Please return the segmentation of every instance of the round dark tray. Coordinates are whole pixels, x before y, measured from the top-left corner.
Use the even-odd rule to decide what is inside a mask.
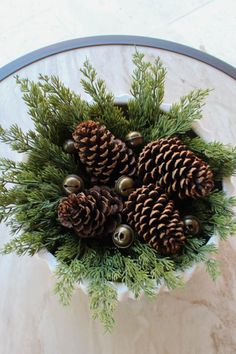
[[[0,82],[9,76],[26,66],[43,59],[60,53],[77,49],[95,46],[118,45],[139,46],[155,48],[172,52],[187,56],[209,65],[221,71],[236,80],[236,70],[234,67],[215,57],[190,47],[184,45],[169,41],[147,37],[137,36],[115,35],[107,35],[105,36],[98,36],[75,39],[59,42],[32,52],[21,57],[0,68]]]

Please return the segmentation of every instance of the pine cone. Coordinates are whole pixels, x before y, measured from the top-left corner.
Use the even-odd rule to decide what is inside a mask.
[[[63,199],[59,205],[58,214],[58,218],[62,225],[69,228],[73,228],[77,235],[85,238],[90,237],[102,238],[113,232],[118,224],[121,223],[121,212],[123,205],[119,197],[112,191],[107,188],[94,187],[89,190],[77,194],[71,194],[67,197]]]
[[[124,212],[127,217],[128,223],[135,229],[139,236],[152,246],[158,252],[163,255],[169,255],[177,253],[181,248],[185,242],[184,229],[184,224],[180,219],[179,211],[174,208],[174,202],[168,199],[167,194],[158,186],[150,183],[148,186],[144,186],[135,190],[129,197],[125,204]]]
[[[75,141],[75,147],[78,151],[81,162],[85,164],[87,172],[92,176],[91,181],[94,183],[107,184],[115,181],[121,175],[133,176],[136,172],[136,160],[133,151],[127,147],[125,143],[118,139],[105,127],[93,121],[87,121],[79,124],[73,133],[73,137]]]
[[[213,174],[208,164],[199,158],[192,152],[176,137],[171,137],[169,138],[165,138],[152,142],[145,146],[139,158],[138,167],[138,173],[144,184],[146,185],[150,183],[158,183],[169,193],[178,193],[179,198],[190,197],[194,198],[206,196],[214,187]]]

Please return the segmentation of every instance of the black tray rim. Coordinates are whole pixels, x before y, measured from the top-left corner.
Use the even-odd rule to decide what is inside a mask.
[[[98,46],[120,45],[148,47],[172,52],[189,57],[209,65],[236,80],[236,68],[225,62],[211,55],[191,47],[178,43],[161,39],[149,37],[128,35],[101,35],[95,36],[81,38],[77,38],[60,42],[35,50],[12,61],[0,68],[0,82],[25,67],[48,57],[65,52],[82,48]]]

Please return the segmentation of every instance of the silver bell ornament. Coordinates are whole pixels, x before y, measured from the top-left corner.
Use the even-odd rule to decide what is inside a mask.
[[[185,228],[185,233],[188,235],[195,236],[199,234],[201,230],[201,225],[199,219],[194,216],[190,215],[186,215],[183,219],[184,224]]]
[[[133,148],[141,146],[143,143],[143,137],[141,133],[137,131],[131,131],[126,135],[125,140],[126,144],[130,147]]]
[[[73,193],[77,194],[78,193],[84,189],[84,183],[81,177],[80,177],[76,175],[71,174],[66,177],[63,182],[63,187],[66,193],[69,194]]]
[[[134,181],[131,177],[125,176],[121,176],[115,183],[115,190],[117,193],[118,194],[124,197],[128,197],[135,189],[135,185]]]
[[[74,143],[75,143],[74,140],[70,139],[69,139],[65,141],[63,145],[63,150],[68,153],[72,154],[76,152],[76,149]]]
[[[115,230],[112,237],[113,243],[119,248],[124,249],[130,247],[134,240],[134,232],[132,228],[128,225],[124,224],[120,224]]]

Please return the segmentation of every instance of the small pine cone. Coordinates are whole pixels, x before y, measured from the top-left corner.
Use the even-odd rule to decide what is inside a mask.
[[[157,183],[164,188],[169,193],[176,193],[179,198],[190,197],[194,198],[206,196],[214,188],[213,174],[208,164],[199,158],[191,151],[176,137],[171,137],[169,138],[165,138],[152,142],[145,146],[139,158],[138,167],[138,174],[144,184]]]
[[[86,121],[79,124],[73,133],[73,137],[75,141],[75,147],[78,151],[81,162],[85,164],[86,170],[91,176],[92,183],[107,184],[115,181],[121,175],[133,176],[136,172],[136,159],[132,150],[127,147],[125,143],[118,139],[105,127],[93,121]]]
[[[62,225],[69,228],[73,228],[77,235],[84,238],[92,237],[101,238],[106,236],[114,231],[116,227],[121,221],[121,212],[123,205],[119,197],[112,191],[107,188],[94,187],[89,190],[87,190],[78,194],[71,194],[67,197],[63,199],[59,205],[58,214],[58,218]]]
[[[125,203],[124,212],[127,218],[128,223],[135,229],[139,236],[152,246],[157,252],[163,255],[169,255],[177,253],[181,249],[185,242],[184,228],[184,224],[180,219],[179,211],[174,208],[174,202],[168,198],[167,194],[158,186],[150,183],[148,186],[144,186],[135,190],[129,197]]]

